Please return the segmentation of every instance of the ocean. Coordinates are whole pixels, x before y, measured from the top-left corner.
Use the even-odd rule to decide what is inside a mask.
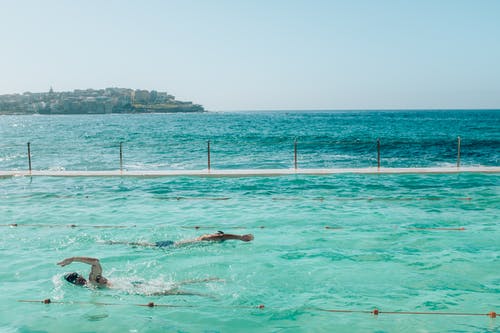
[[[8,332],[486,332],[499,332],[499,321],[487,314],[500,311],[499,173],[416,174],[345,174],[329,175],[292,175],[269,177],[13,177],[0,177],[0,332]],[[489,110],[403,111],[363,111],[215,112],[196,114],[93,115],[51,116],[0,116],[0,170],[27,170],[28,162],[27,145],[29,141],[33,170],[119,170],[121,142],[124,170],[207,170],[208,140],[210,142],[211,169],[294,169],[294,150],[296,141],[298,168],[368,168],[377,166],[377,140],[380,140],[380,164],[385,168],[449,167],[457,165],[458,140],[460,136],[460,166],[500,166],[500,111]],[[75,271],[87,276],[91,267],[79,262],[62,268],[56,263],[72,255],[100,258],[104,276],[114,283],[111,289],[80,288],[64,281],[64,273]],[[181,247],[145,247],[109,242],[135,242],[180,241],[219,231],[237,234],[254,234],[252,242],[229,240],[222,243],[199,243]]]

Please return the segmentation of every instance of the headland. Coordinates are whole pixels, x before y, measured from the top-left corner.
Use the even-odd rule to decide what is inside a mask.
[[[121,113],[164,113],[187,112],[205,112],[203,106],[187,101],[182,101],[176,100],[174,96],[164,92],[125,88],[114,88],[77,90],[64,92],[55,92],[52,88],[47,92],[36,93],[26,92],[19,94],[0,95],[0,114],[98,114]]]

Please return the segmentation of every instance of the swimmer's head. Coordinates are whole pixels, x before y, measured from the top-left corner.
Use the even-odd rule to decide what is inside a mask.
[[[73,284],[81,286],[86,285],[87,283],[86,279],[84,278],[79,274],[75,272],[71,273],[69,273],[64,276],[65,280]]]
[[[97,275],[95,279],[95,280],[98,284],[105,285],[109,282],[108,281],[105,277],[100,276],[102,275]]]

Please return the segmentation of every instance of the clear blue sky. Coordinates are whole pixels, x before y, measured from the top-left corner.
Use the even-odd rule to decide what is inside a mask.
[[[251,0],[107,1],[103,0],[19,1],[0,0],[0,94],[47,91],[51,85],[57,91],[83,88],[126,87],[167,91],[181,100],[191,100],[212,110],[317,109],[478,108],[500,108],[500,0],[353,0],[337,1]]]

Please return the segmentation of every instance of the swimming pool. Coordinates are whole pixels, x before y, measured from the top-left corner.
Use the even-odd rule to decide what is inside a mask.
[[[97,178],[17,177],[0,179],[0,199],[1,223],[0,328],[6,332],[51,332],[67,330],[82,332],[247,332],[253,331],[292,332],[399,332],[404,331],[455,332],[498,331],[498,320],[483,316],[400,315],[360,313],[335,313],[322,310],[402,311],[474,313],[485,314],[500,309],[499,212],[499,176],[495,174],[411,175],[342,175],[304,176],[208,178],[200,177],[148,178]],[[63,274],[73,270],[88,274],[89,267],[81,263],[62,268],[55,263],[69,256],[99,257],[106,275],[119,289],[93,290],[73,286],[63,281]],[[256,240],[247,243],[234,241],[165,249],[106,244],[106,241],[150,241],[187,239],[219,230],[234,233],[253,233]],[[173,288],[182,280],[217,278],[223,280],[180,286],[184,290],[204,295],[146,296],[151,291]],[[24,303],[17,301],[50,299],[54,304]],[[149,302],[173,307],[146,307]]]

